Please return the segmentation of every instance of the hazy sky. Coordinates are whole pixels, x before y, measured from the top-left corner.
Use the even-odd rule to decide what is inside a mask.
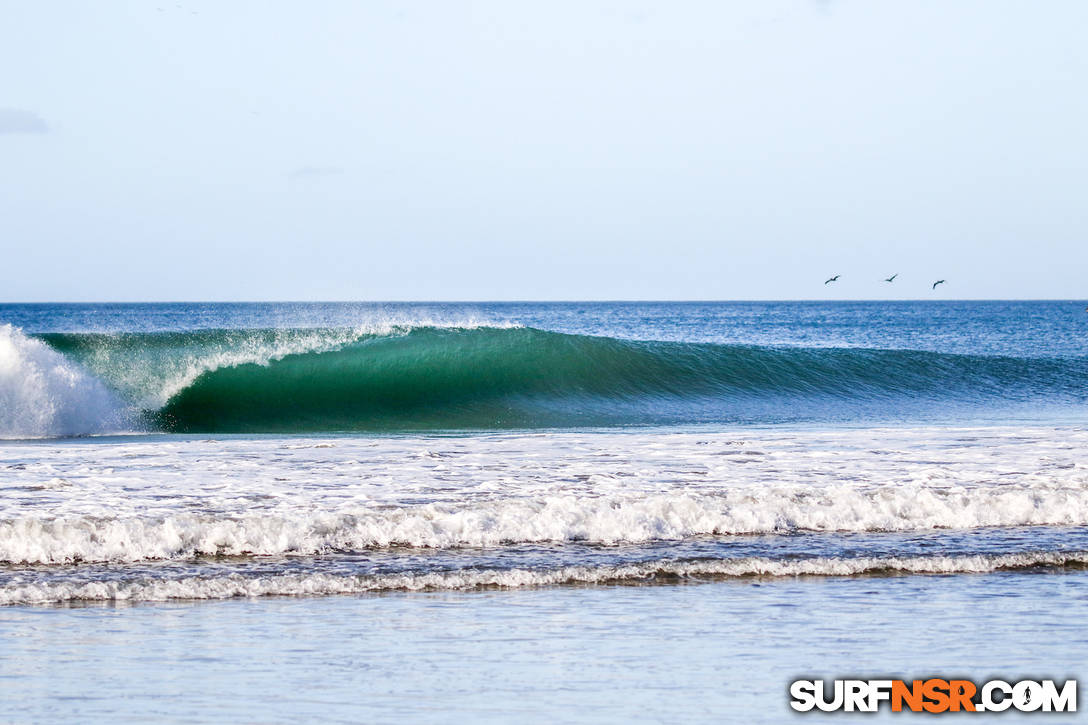
[[[1085,298],[1088,291],[1088,2],[913,1],[670,2],[290,2],[210,0],[106,2],[0,0],[0,300],[387,299],[568,299]]]

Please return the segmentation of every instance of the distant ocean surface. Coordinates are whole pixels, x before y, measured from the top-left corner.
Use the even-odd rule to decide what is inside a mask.
[[[972,667],[918,633],[900,655],[866,639],[868,661],[820,660],[809,620],[779,606],[833,612],[840,654],[860,632],[876,633],[875,606],[898,618],[943,597],[974,621],[970,626],[1018,633],[981,644],[994,671],[1012,662],[1018,675],[1075,675],[1088,650],[1079,629],[1053,639],[1062,618],[1088,615],[1088,314],[1083,301],[1049,302],[508,303],[361,304],[348,303],[0,305],[0,605],[0,641],[8,646],[0,681],[32,690],[47,676],[32,666],[47,645],[19,636],[61,605],[93,627],[108,610],[121,638],[195,607],[223,627],[254,627],[253,637],[278,636],[247,618],[257,606],[269,628],[288,606],[322,645],[310,665],[327,669],[351,656],[352,606],[382,620],[440,598],[458,609],[447,626],[481,632],[511,616],[502,604],[532,601],[539,617],[576,616],[574,651],[596,641],[587,621],[619,628],[632,607],[668,610],[670,618],[640,621],[646,647],[629,653],[613,641],[599,656],[624,651],[631,665],[697,630],[747,654],[722,672],[760,670],[771,723],[786,715],[787,675],[888,675],[895,668]],[[390,633],[388,647],[369,651],[370,666],[389,675],[400,656],[481,675],[491,662],[466,639],[444,650]],[[639,712],[699,721],[729,711],[729,683],[667,713],[648,700]],[[116,703],[88,701],[94,678],[72,672],[69,713],[117,716]],[[526,715],[462,693],[446,693],[456,712],[484,720]],[[576,692],[577,686],[536,662],[512,664],[507,676]],[[0,710],[30,720],[55,712],[1,693]],[[193,636],[155,626],[147,640],[167,649],[193,646]],[[282,712],[306,719],[326,712],[302,699],[284,701]],[[595,710],[574,695],[557,714],[592,721]],[[197,699],[188,704],[207,717],[236,716],[219,701]],[[1014,616],[1000,605],[1008,596],[1053,618]],[[398,702],[419,719],[440,721],[443,710],[416,710],[408,688]],[[750,629],[760,619],[773,650],[736,637]],[[780,640],[786,633],[810,659],[791,665]],[[72,661],[87,664],[110,654],[91,642]],[[743,621],[724,610],[749,607]],[[681,682],[668,694],[692,696]],[[686,682],[716,687],[691,673]],[[330,703],[350,693],[332,688]]]

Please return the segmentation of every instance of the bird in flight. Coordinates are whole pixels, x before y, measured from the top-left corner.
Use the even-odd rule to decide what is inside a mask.
[[[826,280],[824,284],[826,285],[832,282],[834,282],[838,280],[841,275],[836,275]]]
[[[945,283],[945,282],[944,278],[933,283],[932,288],[930,288],[935,290],[938,285]]]
[[[890,277],[885,279],[884,281],[889,283],[894,281],[895,279],[898,275],[898,273],[894,274]]]

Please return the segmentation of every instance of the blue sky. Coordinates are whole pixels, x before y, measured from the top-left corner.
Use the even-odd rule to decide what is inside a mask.
[[[1088,206],[1084,203],[1088,129],[1088,4],[1077,2],[617,2],[213,2],[201,0],[93,3],[0,1],[0,300],[387,299],[652,299],[1082,298],[1088,295]]]

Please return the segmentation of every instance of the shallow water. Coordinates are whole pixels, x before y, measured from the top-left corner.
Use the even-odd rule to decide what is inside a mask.
[[[808,676],[968,674],[976,679],[1067,678],[1082,674],[1088,643],[1082,621],[1088,614],[1088,574],[1017,571],[979,575],[734,580],[679,586],[604,586],[302,598],[243,599],[201,604],[172,603],[64,608],[0,607],[0,636],[7,647],[0,661],[0,709],[12,720],[219,721],[451,722],[773,722],[825,720],[818,714],[795,715],[788,707],[787,682]],[[1004,713],[997,722],[1031,721],[1034,716]],[[1073,721],[1076,715],[1049,714],[1043,721]]]

